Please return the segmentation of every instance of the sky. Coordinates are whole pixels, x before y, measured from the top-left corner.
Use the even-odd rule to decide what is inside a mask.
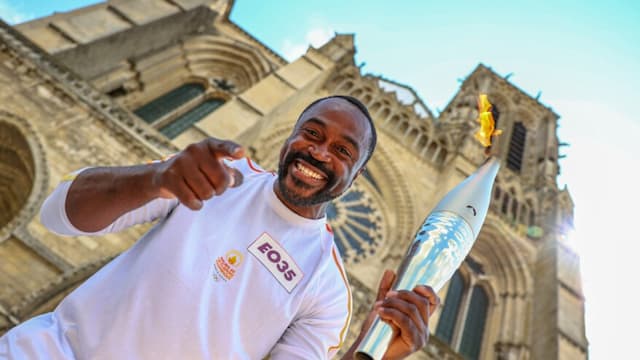
[[[495,1],[363,1],[325,0],[319,1],[237,0],[231,15],[232,20],[287,59],[292,60],[301,55],[309,45],[319,46],[336,33],[356,33],[357,60],[365,73],[378,74],[413,87],[434,113],[444,108],[459,88],[459,79],[465,78],[481,61],[502,76],[513,73],[509,81],[533,96],[541,92],[540,101],[560,115],[558,132],[561,141],[571,145],[562,149],[560,187],[567,185],[575,203],[575,229],[570,238],[571,243],[581,256],[583,284],[586,300],[586,323],[591,359],[627,359],[636,341],[637,325],[640,321],[638,269],[640,244],[640,219],[635,216],[640,204],[640,122],[635,105],[640,103],[640,1]],[[65,11],[96,2],[84,0],[0,0],[0,17],[13,24],[50,14],[55,11]]]

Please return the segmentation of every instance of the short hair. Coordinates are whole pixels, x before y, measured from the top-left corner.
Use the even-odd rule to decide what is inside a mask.
[[[301,113],[297,121],[299,121],[303,114],[317,104],[325,100],[336,98],[342,99],[350,103],[358,108],[365,116],[370,126],[372,136],[371,137],[369,146],[367,150],[367,155],[363,164],[363,166],[367,163],[373,154],[377,143],[377,134],[375,126],[372,118],[368,110],[364,104],[356,98],[351,96],[345,95],[331,95],[326,97],[320,98],[314,101],[305,108]]]

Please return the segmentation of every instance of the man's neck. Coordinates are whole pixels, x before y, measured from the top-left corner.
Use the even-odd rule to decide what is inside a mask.
[[[282,194],[278,185],[278,179],[273,184],[273,190],[277,198],[289,209],[295,213],[303,217],[311,219],[317,219],[321,218],[325,216],[328,203],[323,203],[314,205],[304,206],[296,206],[287,201]]]

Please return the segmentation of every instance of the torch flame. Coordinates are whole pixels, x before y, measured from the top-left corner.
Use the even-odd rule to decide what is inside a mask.
[[[492,105],[489,101],[486,94],[480,94],[478,101],[479,114],[478,121],[480,124],[480,129],[474,134],[476,139],[485,147],[491,146],[491,137],[495,135],[495,136],[499,135],[503,132],[499,129],[495,129],[495,122],[492,115],[491,110]]]

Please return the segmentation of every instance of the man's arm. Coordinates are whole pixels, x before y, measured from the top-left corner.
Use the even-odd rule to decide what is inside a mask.
[[[439,304],[440,300],[436,293],[429,286],[418,286],[411,291],[390,291],[396,277],[394,271],[386,270],[380,283],[376,301],[368,317],[363,324],[359,336],[342,358],[344,360],[352,360],[357,349],[377,315],[394,329],[394,336],[384,356],[385,360],[402,359],[419,350],[427,344],[429,333],[428,320],[432,312]]]
[[[65,210],[70,223],[79,230],[86,232],[95,232],[105,228],[127,212],[138,208],[157,198],[176,199],[194,211],[202,208],[202,201],[223,193],[230,186],[237,186],[239,181],[234,181],[238,173],[224,164],[223,159],[240,159],[245,152],[239,145],[232,142],[210,138],[198,143],[190,145],[185,149],[166,161],[144,165],[125,167],[101,167],[88,169],[80,173],[73,182],[67,194],[65,205]]]

